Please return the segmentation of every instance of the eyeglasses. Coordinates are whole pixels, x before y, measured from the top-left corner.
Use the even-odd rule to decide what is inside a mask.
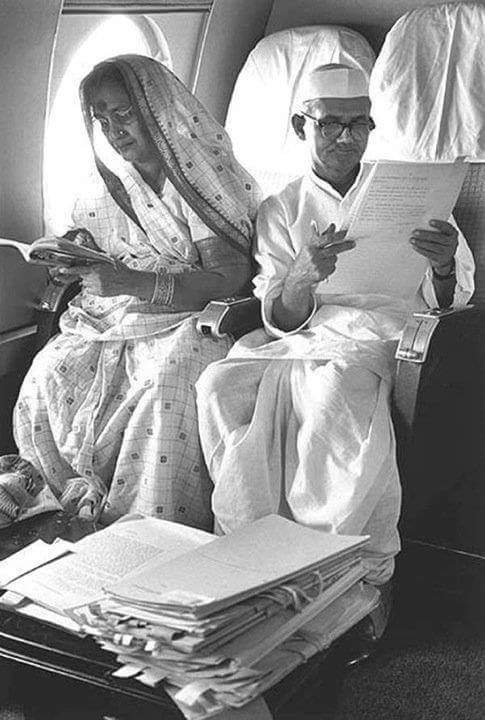
[[[375,128],[375,124],[371,117],[366,120],[353,120],[347,123],[332,121],[328,121],[316,118],[308,113],[301,111],[301,114],[315,122],[318,126],[323,137],[334,140],[341,136],[345,129],[348,129],[349,133],[356,137],[364,135]]]
[[[97,120],[100,124],[103,130],[108,130],[110,121],[119,126],[124,126],[129,125],[136,120],[137,116],[133,107],[131,106],[118,110],[114,110],[106,115],[110,117],[98,117],[93,114],[93,120]]]

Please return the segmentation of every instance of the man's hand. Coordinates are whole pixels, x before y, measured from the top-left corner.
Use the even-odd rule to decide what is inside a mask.
[[[447,222],[433,219],[429,221],[429,225],[434,229],[430,230],[424,229],[417,229],[413,230],[410,240],[414,250],[428,259],[433,269],[440,275],[447,275],[453,267],[453,261],[457,247],[458,241],[458,234],[456,228]]]
[[[103,297],[112,297],[120,295],[129,295],[136,296],[149,301],[153,293],[155,281],[155,273],[133,270],[117,259],[114,265],[106,263],[98,263],[87,266],[70,267],[58,271],[62,277],[70,276],[80,279],[84,290],[91,294]]]
[[[273,320],[278,327],[286,331],[292,330],[302,324],[309,315],[313,301],[312,294],[312,287],[330,276],[336,269],[337,255],[351,249],[356,246],[354,241],[344,239],[346,231],[335,231],[335,225],[331,224],[321,235],[312,223],[312,235],[307,243],[300,251],[286,277],[281,295],[275,299],[273,306]]]
[[[333,222],[323,233],[319,233],[314,225],[312,225],[312,234],[309,241],[301,250],[297,256],[293,266],[288,275],[287,280],[291,285],[310,286],[325,280],[335,271],[337,263],[337,255],[355,247],[355,242],[351,240],[345,240],[346,230],[336,231]]]

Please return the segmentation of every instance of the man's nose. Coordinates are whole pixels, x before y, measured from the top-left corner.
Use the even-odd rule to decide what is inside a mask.
[[[353,136],[348,126],[345,126],[340,134],[337,139],[337,142],[341,142],[345,143],[354,141],[353,140]]]

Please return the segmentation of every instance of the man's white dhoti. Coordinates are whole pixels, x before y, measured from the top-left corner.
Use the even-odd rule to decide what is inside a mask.
[[[256,280],[256,294],[262,299],[265,327],[246,336],[231,349],[227,358],[208,367],[197,383],[200,437],[207,465],[215,487],[212,500],[213,511],[224,532],[274,511],[322,531],[371,535],[365,558],[370,583],[383,584],[393,573],[393,559],[400,547],[397,526],[400,509],[400,486],[395,454],[395,441],[389,408],[397,341],[411,309],[433,302],[434,293],[430,277],[425,278],[416,297],[409,301],[376,294],[316,294],[315,310],[305,326],[287,334],[271,325],[272,300],[279,295],[288,267],[299,251],[314,218],[322,229],[334,220],[342,224],[360,178],[344,200],[323,181],[309,178],[292,183],[279,195],[264,202],[258,218],[258,255],[261,271]],[[462,235],[456,257],[457,274],[456,305],[465,302],[471,294],[473,261]],[[423,278],[416,278],[417,289]]]

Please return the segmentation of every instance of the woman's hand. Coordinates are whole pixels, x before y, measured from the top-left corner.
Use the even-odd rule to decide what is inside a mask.
[[[77,245],[85,247],[100,252],[102,252],[101,248],[97,245],[92,235],[87,229],[83,228],[78,228],[73,230],[68,231],[63,237]]]
[[[107,490],[99,477],[93,475],[90,477],[76,477],[66,480],[64,489],[59,501],[63,507],[64,511],[71,515],[96,521],[102,512],[107,495]]]
[[[439,220],[430,220],[429,225],[435,229],[430,230],[424,229],[417,229],[412,232],[410,242],[415,251],[427,258],[432,266],[438,274],[446,275],[453,266],[453,261],[456,251],[458,243],[458,235],[457,230],[454,226],[447,222]]]
[[[100,263],[59,269],[59,273],[62,277],[79,278],[85,291],[91,294],[103,297],[112,297],[120,295],[129,295],[138,297],[143,300],[149,301],[152,297],[155,285],[155,274],[151,272],[140,271],[131,269],[118,259],[114,264],[108,263]]]

